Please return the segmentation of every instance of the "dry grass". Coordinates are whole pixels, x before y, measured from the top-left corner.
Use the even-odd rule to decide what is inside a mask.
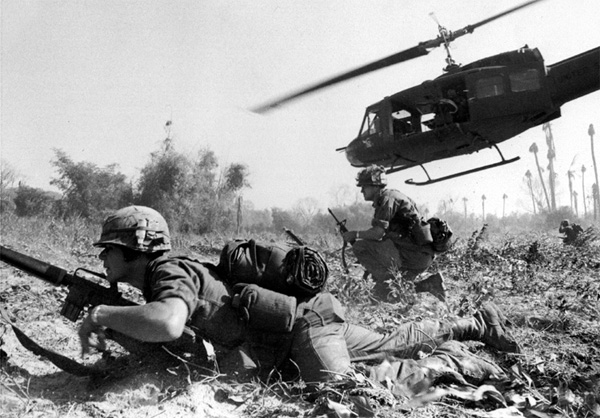
[[[309,244],[321,250],[331,266],[332,274],[328,287],[348,308],[348,320],[382,331],[390,330],[405,320],[455,315],[472,309],[485,299],[492,299],[502,308],[513,323],[512,331],[523,347],[522,355],[498,355],[473,342],[471,349],[501,365],[512,376],[511,386],[502,388],[504,398],[520,407],[513,416],[555,417],[560,416],[600,417],[600,254],[598,241],[594,236],[576,246],[565,246],[551,234],[534,234],[518,237],[481,230],[457,242],[453,249],[436,260],[435,268],[445,272],[450,298],[446,305],[427,295],[419,295],[410,309],[386,306],[372,306],[367,303],[369,284],[361,281],[362,271],[354,265],[348,275],[341,270],[338,237],[331,235],[303,237]],[[502,416],[498,404],[490,401],[470,402],[448,396],[416,409],[401,409],[401,402],[381,386],[354,376],[335,384],[307,387],[298,382],[283,382],[275,376],[268,382],[238,382],[220,374],[212,363],[201,363],[167,355],[152,362],[142,362],[131,356],[121,355],[122,373],[110,379],[90,379],[71,376],[22,348],[8,327],[0,325],[2,367],[0,371],[0,406],[5,417],[266,417],[353,416],[350,411],[373,409],[379,417],[447,417]],[[0,272],[0,302],[26,331],[41,344],[72,358],[78,358],[79,348],[74,325],[58,315],[64,292],[2,265]],[[80,267],[101,271],[91,244],[99,231],[78,218],[67,222],[44,219],[25,219],[2,215],[1,232],[2,244],[70,270]],[[228,236],[187,236],[175,239],[175,252],[195,255],[214,262]],[[111,358],[90,356],[87,363],[115,361]]]

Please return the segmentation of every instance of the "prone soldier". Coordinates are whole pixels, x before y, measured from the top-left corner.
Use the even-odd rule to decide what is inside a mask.
[[[179,339],[186,325],[200,337],[230,349],[230,353],[242,352],[249,360],[243,367],[261,369],[266,372],[290,359],[296,364],[303,379],[307,382],[335,379],[351,370],[351,361],[368,356],[394,356],[415,362],[423,353],[432,351],[449,341],[478,340],[495,349],[507,352],[518,352],[520,348],[505,328],[505,319],[495,305],[487,303],[473,317],[448,320],[427,320],[403,324],[391,333],[383,334],[346,322],[341,304],[334,296],[326,292],[298,297],[283,295],[253,284],[232,285],[218,275],[218,270],[209,264],[185,257],[171,257],[166,254],[171,248],[169,228],[163,217],[153,209],[141,206],[130,206],[117,211],[104,222],[100,238],[94,245],[103,249],[99,256],[103,262],[107,279],[110,283],[125,282],[141,290],[146,301],[145,305],[131,306],[98,305],[85,317],[78,331],[84,354],[92,347],[101,348],[106,327],[141,341],[164,342]],[[444,362],[448,356],[441,354],[437,361]],[[464,359],[465,352],[457,357]],[[482,379],[490,373],[482,373]]]

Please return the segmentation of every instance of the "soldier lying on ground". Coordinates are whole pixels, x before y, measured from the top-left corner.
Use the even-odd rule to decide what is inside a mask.
[[[93,245],[103,248],[99,257],[103,262],[108,281],[128,283],[142,291],[147,303],[139,306],[96,306],[83,321],[79,333],[83,353],[87,353],[91,347],[101,348],[103,344],[103,329],[110,328],[141,341],[164,342],[179,338],[187,324],[200,337],[244,355],[249,363],[266,372],[290,359],[297,365],[302,378],[307,382],[334,379],[351,370],[351,362],[358,359],[392,357],[406,360],[407,367],[423,355],[436,351],[430,358],[457,371],[456,363],[466,354],[455,348],[453,360],[435,349],[451,340],[476,340],[500,351],[519,352],[518,345],[506,332],[503,316],[493,304],[487,304],[472,317],[447,321],[429,320],[407,323],[387,335],[345,322],[343,308],[334,296],[325,292],[295,300],[292,305],[279,304],[283,296],[254,285],[232,287],[218,276],[213,265],[185,257],[169,257],[164,254],[171,249],[168,226],[163,217],[153,209],[140,206],[130,206],[117,211],[103,223],[100,240]],[[295,306],[290,316],[289,306]]]

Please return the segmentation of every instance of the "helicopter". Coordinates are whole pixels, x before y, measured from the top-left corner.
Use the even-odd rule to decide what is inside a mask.
[[[497,145],[532,128],[546,123],[561,116],[561,105],[600,89],[600,46],[550,65],[546,65],[540,51],[526,45],[521,48],[487,57],[465,65],[457,65],[450,53],[450,43],[459,37],[472,33],[476,28],[542,0],[531,0],[457,31],[449,31],[438,23],[439,35],[435,38],[280,98],[252,109],[255,113],[265,113],[299,97],[347,80],[428,54],[432,49],[443,45],[446,51],[446,66],[442,75],[384,98],[366,108],[358,135],[346,146],[336,150],[344,152],[351,165],[359,168],[375,164],[384,166],[388,174],[420,166],[428,179],[420,182],[409,179],[404,182],[414,185],[427,185],[518,161],[520,157],[506,159]],[[432,179],[424,164],[439,160],[470,154],[488,148],[494,148],[499,154],[498,162]]]

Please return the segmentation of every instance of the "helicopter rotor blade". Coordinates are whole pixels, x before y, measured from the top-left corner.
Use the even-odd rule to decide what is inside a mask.
[[[253,112],[260,113],[264,113],[278,107],[283,104],[299,97],[344,81],[396,64],[421,56],[428,54],[428,50],[420,45],[416,46],[368,64],[313,85],[301,90],[282,97],[269,102],[252,109]]]
[[[413,47],[391,55],[355,69],[289,94],[251,109],[250,110],[256,113],[265,113],[278,107],[283,104],[310,93],[356,77],[428,54],[430,50],[472,32],[477,28],[494,20],[543,0],[532,0],[476,23],[453,32],[447,31],[444,36],[440,35],[433,39],[422,42]]]

